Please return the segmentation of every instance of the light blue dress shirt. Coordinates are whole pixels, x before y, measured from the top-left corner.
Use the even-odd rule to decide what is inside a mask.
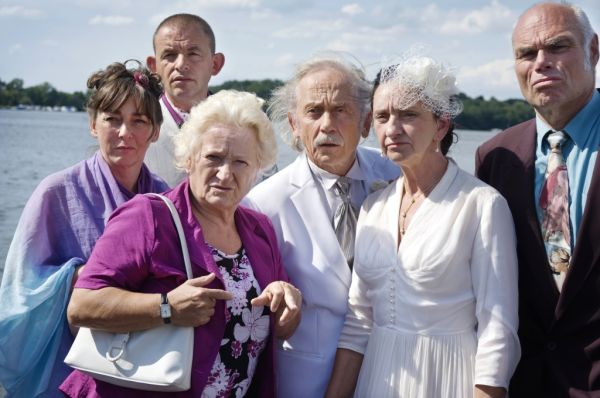
[[[576,244],[576,239],[585,206],[589,188],[600,144],[600,93],[595,90],[592,98],[584,108],[562,129],[569,135],[570,139],[564,144],[563,153],[566,162],[569,184],[569,204],[571,227],[571,248]],[[538,219],[542,221],[542,213],[539,203],[542,189],[545,179],[549,149],[549,145],[545,137],[547,133],[552,128],[536,116],[537,142],[535,169],[535,196]]]

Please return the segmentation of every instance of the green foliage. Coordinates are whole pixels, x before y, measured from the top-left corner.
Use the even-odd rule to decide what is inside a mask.
[[[462,93],[458,96],[464,105],[464,111],[457,117],[456,122],[458,128],[480,130],[503,129],[534,117],[534,111],[524,100],[512,99],[500,101],[492,97],[488,101],[482,97],[471,98]],[[11,107],[19,105],[60,106],[72,106],[84,111],[88,93],[78,92],[70,94],[58,91],[50,84],[46,83],[25,88],[23,79],[14,79],[9,82],[0,81],[0,107]],[[269,100],[271,92],[283,84],[282,80],[263,79],[265,80],[236,80],[228,81],[220,85],[210,87],[211,92],[217,92],[224,89],[232,89],[253,92],[265,100]]]
[[[38,85],[25,88],[23,79],[14,79],[7,83],[0,80],[0,107],[12,107],[20,105],[59,106],[75,107],[79,110],[84,110],[87,99],[87,95],[83,92],[67,93],[57,91],[52,85],[46,82]]]
[[[465,129],[482,130],[503,129],[534,117],[534,111],[524,100],[512,99],[504,101],[499,101],[493,97],[489,100],[485,100],[482,96],[475,98],[471,98],[462,93],[458,95],[464,106],[464,111],[457,117],[456,121],[458,128]],[[210,88],[212,92],[217,92],[224,89],[232,89],[253,92],[265,100],[269,100],[271,91],[283,84],[280,80],[268,80],[247,80],[239,81],[235,80],[226,82],[218,86],[213,86]]]
[[[210,90],[215,93],[221,90],[230,89],[241,91],[253,92],[259,97],[265,100],[269,99],[272,91],[284,84],[281,80],[276,80],[267,79],[263,80],[245,80],[237,81],[239,80],[228,81],[220,85],[210,87]]]
[[[493,97],[487,100],[480,96],[476,98],[471,98],[462,93],[458,96],[464,106],[464,110],[456,119],[457,128],[480,130],[504,129],[534,117],[534,112],[530,105],[524,100],[511,99],[504,101],[499,101]]]

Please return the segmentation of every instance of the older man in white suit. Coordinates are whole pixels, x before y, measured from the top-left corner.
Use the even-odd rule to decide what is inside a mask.
[[[293,337],[281,343],[277,352],[278,392],[281,397],[322,397],[325,392],[333,365],[337,344],[347,309],[347,295],[351,280],[353,253],[353,233],[347,227],[344,239],[335,234],[344,222],[344,213],[356,215],[365,197],[371,192],[399,175],[399,169],[373,149],[359,146],[360,139],[368,136],[370,128],[370,85],[365,79],[362,69],[338,57],[312,59],[298,66],[294,77],[274,93],[270,109],[275,123],[289,125],[292,146],[301,152],[292,164],[255,187],[248,195],[247,204],[268,215],[276,230],[284,264],[290,278],[303,294],[302,320]],[[348,185],[343,190],[338,183],[342,176]],[[341,210],[345,202],[348,210]]]

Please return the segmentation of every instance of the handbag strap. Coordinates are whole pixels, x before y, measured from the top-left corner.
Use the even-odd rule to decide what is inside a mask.
[[[174,222],[178,235],[183,255],[184,262],[188,279],[193,279],[193,277],[187,244],[179,215],[172,202],[170,199],[163,195],[155,193],[148,193],[145,195],[149,195],[160,198],[168,207]]]

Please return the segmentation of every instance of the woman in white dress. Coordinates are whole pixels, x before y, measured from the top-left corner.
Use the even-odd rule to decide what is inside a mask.
[[[503,197],[495,190],[462,170],[446,155],[454,137],[452,120],[461,112],[454,75],[447,67],[427,57],[411,56],[394,65],[383,68],[376,78],[373,99],[373,123],[383,154],[401,167],[404,176],[368,197],[361,210],[357,228],[353,277],[349,295],[349,309],[340,341],[327,396],[428,398],[504,397],[510,379],[521,354],[517,333],[517,264],[514,228],[510,211]]]

